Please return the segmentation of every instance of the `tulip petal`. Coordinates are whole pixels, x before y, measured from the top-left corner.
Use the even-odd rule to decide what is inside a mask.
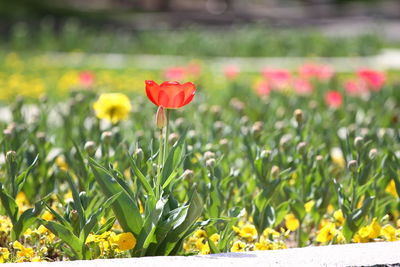
[[[178,108],[182,107],[185,99],[185,93],[183,90],[181,91],[173,98],[172,105],[173,108]]]
[[[145,81],[146,85],[146,92],[147,96],[151,102],[153,102],[155,105],[159,106],[159,102],[157,102],[158,98],[158,94],[160,89],[160,86],[156,83],[155,82],[150,80],[147,80]]]
[[[168,95],[164,90],[160,90],[158,97],[158,102],[160,107],[161,106],[165,108],[171,108],[170,103],[169,104],[170,100],[170,99]]]

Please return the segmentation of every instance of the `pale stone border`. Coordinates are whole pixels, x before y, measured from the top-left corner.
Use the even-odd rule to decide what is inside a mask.
[[[201,61],[212,71],[221,72],[226,65],[235,65],[239,66],[242,72],[256,72],[261,70],[265,67],[278,68],[285,68],[295,70],[302,64],[309,62],[331,65],[337,72],[348,72],[367,67],[370,68],[384,70],[396,70],[400,69],[400,49],[384,49],[381,54],[375,56],[361,57],[340,57],[336,58],[324,57],[271,57],[261,58],[239,57],[216,57],[202,58]],[[81,52],[61,53],[51,52],[45,54],[45,60],[48,66],[71,67],[82,68],[99,67],[109,69],[121,69],[129,67],[136,67],[149,70],[159,70],[171,66],[182,65],[197,59],[196,58],[183,56],[153,55],[138,55],[116,54],[80,53]]]
[[[137,267],[141,266],[152,267],[198,267],[221,266],[254,267],[277,266],[369,266],[379,264],[400,264],[400,241],[396,242],[383,242],[359,244],[336,245],[315,247],[299,248],[270,251],[264,251],[240,253],[230,253],[201,256],[190,256],[186,257],[182,256],[152,257],[98,260],[86,261],[59,262],[49,263],[32,263],[6,264],[1,266],[28,267],[42,267],[46,266],[55,267],[63,267],[67,266],[78,267]]]

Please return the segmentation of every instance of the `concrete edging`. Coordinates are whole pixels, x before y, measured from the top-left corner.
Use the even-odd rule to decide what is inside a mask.
[[[32,263],[4,264],[3,267],[37,267],[42,267],[46,266],[55,267],[63,267],[67,266],[80,267],[122,267],[126,266],[167,267],[188,267],[223,266],[235,266],[242,267],[255,266],[259,267],[263,266],[368,266],[380,264],[395,264],[400,267],[400,241],[395,242],[382,242],[359,244],[336,245],[315,247],[298,248],[270,251],[264,251],[237,253],[230,253],[187,257],[181,256],[152,257],[117,259],[112,259],[85,261],[80,261],[45,263]]]

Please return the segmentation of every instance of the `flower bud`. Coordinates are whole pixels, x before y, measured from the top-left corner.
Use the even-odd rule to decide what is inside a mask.
[[[204,153],[204,160],[207,161],[208,159],[215,158],[215,153],[210,151],[208,151]]]
[[[273,165],[271,169],[271,177],[274,179],[278,178],[280,173],[280,170],[278,166],[274,165]]]
[[[8,151],[6,154],[6,161],[10,163],[14,162],[16,158],[16,152],[11,150],[12,151]]]
[[[358,166],[358,164],[356,160],[352,160],[348,162],[348,169],[352,172],[357,172]]]
[[[230,104],[236,111],[241,112],[243,111],[245,106],[243,102],[236,98],[232,98],[234,99],[231,99]]]
[[[315,159],[317,164],[320,166],[321,165],[322,165],[324,159],[322,155],[317,155]]]
[[[191,180],[194,176],[194,172],[192,170],[188,169],[186,169],[182,175],[183,177],[183,179]]]
[[[259,121],[258,121],[254,123],[251,129],[251,130],[254,135],[258,135],[262,132],[263,128],[263,122]]]
[[[3,130],[3,134],[6,140],[7,139],[11,139],[13,135],[13,130],[9,128],[7,128]]]
[[[178,141],[179,137],[180,136],[176,133],[171,133],[168,138],[168,140],[169,144],[173,145]]]
[[[95,154],[97,149],[96,145],[94,141],[87,141],[84,146],[84,149],[90,157],[93,157]]]
[[[160,106],[157,111],[156,116],[156,124],[157,128],[162,129],[165,127],[166,127],[167,121],[165,110],[162,106]]]
[[[36,135],[36,137],[41,144],[44,144],[46,141],[46,134],[43,132],[38,132]]]
[[[362,148],[364,139],[362,138],[364,137],[358,136],[354,139],[354,144],[355,148],[359,151]]]
[[[216,105],[214,105],[210,108],[210,112],[216,117],[218,117],[220,115],[221,111],[222,110],[220,106]]]
[[[296,121],[299,124],[297,125],[301,125],[303,122],[303,111],[300,109],[296,109],[294,112],[294,117]]]
[[[372,148],[369,152],[369,157],[371,160],[375,159],[378,153],[378,150],[376,148]]]
[[[213,168],[215,166],[216,162],[214,158],[211,158],[206,161],[206,166],[209,168]]]
[[[290,140],[291,142],[292,136],[289,134],[285,134],[287,135],[283,135],[281,138],[279,143],[282,148],[282,149],[286,149],[289,144]]]
[[[111,131],[106,131],[104,132],[103,132],[101,136],[101,140],[104,144],[109,145],[111,143],[113,135]]]
[[[260,157],[264,159],[269,157],[271,155],[271,151],[269,150],[262,150],[260,154]]]
[[[136,149],[134,154],[138,162],[142,162],[144,158],[144,154],[142,149],[140,148],[138,148]]]
[[[306,146],[307,146],[306,142],[300,142],[297,146],[297,150],[299,154],[304,155],[306,151]]]
[[[222,138],[219,142],[219,144],[222,150],[226,151],[228,149],[229,145],[229,140],[225,138],[223,140]]]

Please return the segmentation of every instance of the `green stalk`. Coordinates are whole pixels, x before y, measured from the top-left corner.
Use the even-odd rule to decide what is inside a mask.
[[[163,163],[163,150],[164,144],[162,138],[163,140],[163,129],[160,129],[159,136],[159,151],[158,155],[157,174],[157,178],[155,186],[156,188],[156,197],[159,198],[159,192],[161,181],[161,166]]]
[[[163,164],[164,166],[167,156],[168,145],[169,127],[169,110],[167,109],[165,109],[166,119],[166,127],[164,140],[163,153]]]

